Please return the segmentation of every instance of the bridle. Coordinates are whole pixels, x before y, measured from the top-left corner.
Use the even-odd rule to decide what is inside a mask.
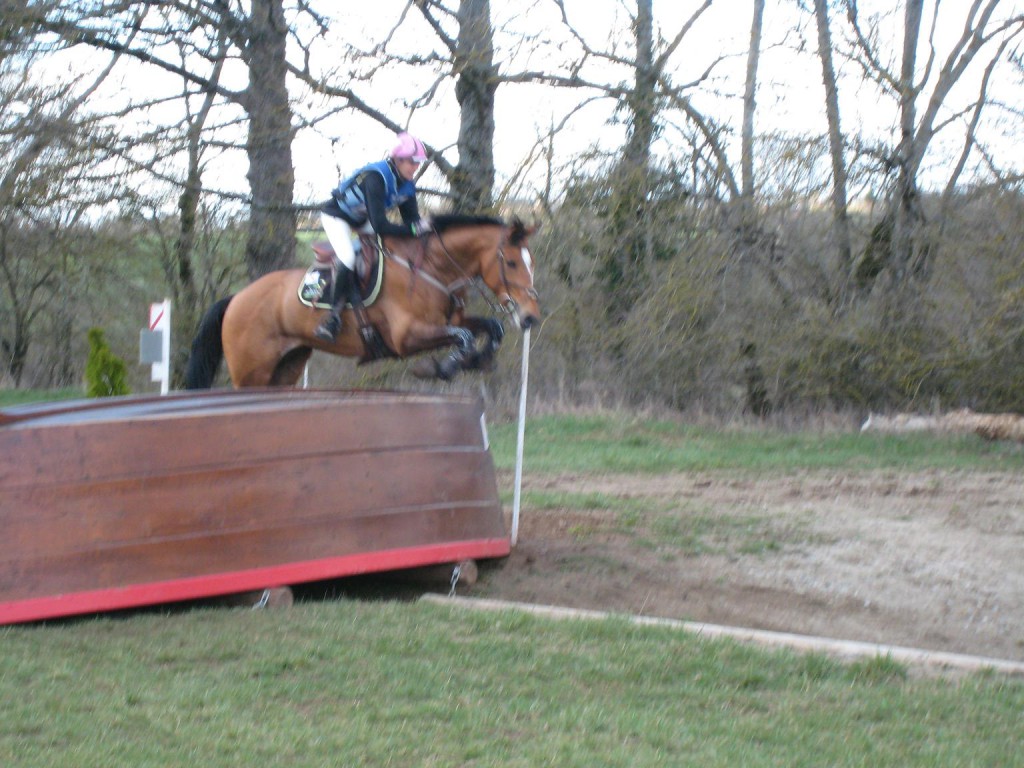
[[[512,296],[513,286],[535,300],[539,300],[539,295],[535,288],[512,282],[508,279],[507,268],[508,260],[504,253],[504,247],[508,236],[506,228],[494,255],[498,263],[500,277],[504,290],[502,294],[495,294],[498,301],[497,306],[480,286],[483,276],[470,276],[454,257],[449,250],[440,233],[431,233],[437,237],[443,251],[451,264],[461,273],[461,277],[448,285],[446,289],[451,298],[459,291],[470,286],[474,286],[479,294],[495,314],[502,310],[514,317],[520,305]]]
[[[498,297],[501,307],[510,315],[515,315],[519,306],[517,301],[511,296],[511,289],[513,284],[509,281],[507,273],[507,257],[505,256],[503,248],[506,237],[503,235],[503,240],[496,252],[496,256],[499,266],[501,280],[504,287],[504,301],[502,301],[500,296]],[[518,284],[514,285],[535,301],[539,301],[539,294],[533,286],[525,286]]]

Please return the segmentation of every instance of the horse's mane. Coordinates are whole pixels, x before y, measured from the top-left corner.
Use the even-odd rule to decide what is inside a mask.
[[[456,214],[440,214],[435,216],[431,219],[433,227],[436,232],[441,233],[449,229],[457,227],[492,225],[499,226],[504,226],[505,222],[499,217],[476,215]]]
[[[502,218],[493,216],[471,215],[454,213],[437,215],[432,218],[434,232],[442,233],[449,229],[458,227],[485,226],[489,225],[502,227],[510,226],[509,241],[512,246],[522,246],[533,230],[529,229],[518,217],[514,217],[510,225],[505,222]]]

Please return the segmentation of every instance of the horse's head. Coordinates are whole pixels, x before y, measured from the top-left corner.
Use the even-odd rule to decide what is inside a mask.
[[[539,322],[540,312],[537,292],[534,287],[534,266],[527,242],[538,227],[528,227],[516,218],[510,225],[498,218],[486,216],[469,216],[457,214],[443,214],[433,218],[434,229],[437,236],[433,257],[439,270],[455,281],[449,284],[465,287],[469,279],[479,277],[497,299],[503,309],[514,316],[519,327],[524,330]]]
[[[538,322],[540,317],[539,297],[534,285],[534,264],[527,242],[529,237],[536,232],[537,227],[528,227],[516,217],[505,230],[494,261],[482,267],[481,276],[485,283],[498,299],[505,310],[515,317],[520,329],[526,330]]]

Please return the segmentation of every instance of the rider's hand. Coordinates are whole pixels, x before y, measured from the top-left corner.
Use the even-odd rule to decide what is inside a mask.
[[[433,229],[430,220],[426,218],[422,218],[412,225],[412,230],[415,236],[421,236],[430,233]]]

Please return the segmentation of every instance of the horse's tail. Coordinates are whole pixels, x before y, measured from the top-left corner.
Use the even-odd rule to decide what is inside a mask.
[[[225,312],[232,297],[229,296],[218,301],[209,308],[202,319],[197,333],[192,343],[185,375],[185,388],[189,390],[211,388],[223,357],[222,325]]]

